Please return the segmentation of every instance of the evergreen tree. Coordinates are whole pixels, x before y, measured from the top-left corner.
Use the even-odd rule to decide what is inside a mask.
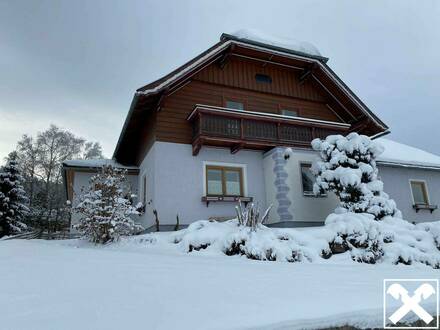
[[[17,159],[17,155],[14,151],[8,157],[7,165],[0,169],[0,237],[13,234],[17,234],[27,229],[27,227],[24,223],[24,217],[28,214],[29,210],[26,205],[28,201],[23,186],[23,179],[20,172]]]
[[[394,216],[401,217],[401,212],[397,209],[396,204],[383,190],[383,182],[378,179],[378,170],[376,164],[376,159],[383,151],[383,147],[366,136],[352,133],[347,136],[335,135],[328,136],[325,140],[316,139],[312,141],[312,146],[314,150],[318,151],[321,159],[315,163],[312,169],[317,178],[314,188],[316,194],[328,191],[332,191],[339,197],[342,208],[350,212],[359,213],[369,213],[374,215],[376,220],[379,220],[386,216]]]
[[[101,172],[91,178],[88,186],[82,193],[72,211],[80,216],[80,223],[74,226],[84,237],[88,238],[91,242],[104,244],[110,241],[118,240],[120,236],[133,234],[142,230],[141,226],[136,224],[130,216],[134,214],[139,214],[131,202],[134,195],[131,195],[130,188],[125,175],[125,171],[108,166],[103,166]]]

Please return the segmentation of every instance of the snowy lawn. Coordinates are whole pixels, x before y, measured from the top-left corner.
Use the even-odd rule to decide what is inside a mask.
[[[0,241],[0,283],[1,329],[232,329],[256,328],[267,329],[313,329],[334,325],[352,324],[360,326],[382,326],[382,283],[384,278],[438,278],[439,271],[417,263],[411,266],[383,264],[370,265],[353,262],[347,253],[334,256],[328,260],[322,259],[312,263],[306,262],[289,263],[250,260],[242,256],[227,256],[208,249],[190,253],[186,253],[172,244],[164,243],[171,234],[159,233],[156,244],[149,244],[137,237],[104,247],[97,247],[78,240],[59,241],[23,240]]]

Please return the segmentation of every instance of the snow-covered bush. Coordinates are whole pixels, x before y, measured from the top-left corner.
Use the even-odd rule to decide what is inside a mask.
[[[11,153],[8,158],[9,159],[6,165],[0,169],[0,237],[8,235],[21,233],[28,228],[24,223],[24,218],[29,212],[27,205],[28,200],[23,187],[23,180],[18,165],[16,153]]]
[[[310,229],[270,228],[262,225],[254,232],[251,227],[240,225],[236,219],[224,222],[220,222],[203,220],[194,222],[186,229],[171,233],[166,236],[156,236],[153,232],[153,239],[149,238],[150,242],[167,237],[168,241],[174,245],[179,246],[182,251],[189,253],[206,251],[210,253],[219,253],[229,256],[243,256],[250,259],[257,260],[292,262],[318,262],[324,259],[331,259],[334,254],[339,253],[356,262],[373,264],[380,263],[409,265],[414,264],[424,264],[434,268],[440,268],[440,252],[437,243],[440,232],[440,222],[419,224],[415,225],[399,218],[387,217],[377,222],[372,214],[346,212],[339,214],[331,214],[327,218],[324,226]]]
[[[72,208],[72,212],[79,214],[81,218],[79,222],[75,227],[82,235],[95,243],[105,243],[111,241],[118,240],[121,235],[130,235],[141,231],[142,227],[134,222],[130,215],[139,214],[136,207],[132,205],[132,199],[136,196],[131,194],[129,185],[126,176],[126,171],[108,166],[103,166],[101,172],[91,178],[88,187],[83,190],[76,205]]]
[[[269,213],[272,207],[271,204],[260,218],[260,208],[258,204],[248,203],[244,208],[240,199],[236,209],[237,219],[240,226],[245,226],[250,227],[252,231],[256,231],[258,227],[265,223],[269,216]]]
[[[312,140],[312,145],[313,149],[319,152],[320,160],[313,165],[312,170],[316,177],[316,182],[314,186],[314,191],[316,194],[323,193],[327,191],[333,191],[340,199],[340,206],[348,212],[372,214],[377,221],[387,216],[401,217],[401,212],[397,209],[396,204],[383,190],[383,182],[378,179],[378,170],[376,164],[376,159],[383,151],[383,147],[366,136],[355,133],[351,133],[346,137],[339,135],[330,135],[324,140],[318,139]]]

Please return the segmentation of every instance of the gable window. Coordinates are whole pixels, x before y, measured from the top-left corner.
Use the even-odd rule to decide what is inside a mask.
[[[300,163],[301,176],[303,193],[306,196],[315,196],[314,191],[313,193],[313,188],[315,181],[315,177],[311,170],[312,165],[308,163]],[[326,194],[320,194],[321,197],[326,196]]]
[[[413,199],[415,205],[420,204],[424,205],[428,205],[429,203],[428,192],[426,184],[426,182],[422,181],[410,181],[411,188]]]
[[[298,116],[298,112],[295,110],[281,109],[281,115],[293,117],[297,117]]]
[[[244,104],[241,102],[229,100],[227,100],[226,103],[226,108],[234,109],[239,110],[244,110]]]
[[[206,165],[206,190],[208,196],[243,196],[243,172],[241,167],[228,167],[222,166]]]
[[[255,76],[256,82],[260,83],[264,83],[268,84],[272,83],[272,79],[269,75],[263,74],[256,74]]]

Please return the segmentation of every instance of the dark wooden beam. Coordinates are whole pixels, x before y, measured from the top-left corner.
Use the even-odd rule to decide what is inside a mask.
[[[202,146],[202,144],[200,140],[197,140],[193,142],[192,147],[192,154],[193,156],[197,156]]]
[[[167,88],[162,92],[161,93],[159,100],[158,98],[156,110],[157,112],[160,111],[161,108],[164,100],[168,93],[169,89]]]
[[[230,59],[233,51],[235,49],[235,45],[233,44],[224,54],[220,59],[218,63],[219,66],[221,70],[223,70],[229,62]]]
[[[367,128],[371,125],[371,121],[370,120],[366,118],[365,120],[362,120],[351,126],[352,127],[348,130],[351,132],[357,132],[359,133],[366,128]]]
[[[311,77],[313,73],[316,69],[318,65],[315,63],[313,63],[313,64],[307,67],[300,76],[299,78],[299,82],[301,85],[305,83],[306,79],[307,80]]]
[[[242,149],[244,148],[244,144],[243,143],[239,143],[231,147],[231,154],[235,154],[236,153]]]

